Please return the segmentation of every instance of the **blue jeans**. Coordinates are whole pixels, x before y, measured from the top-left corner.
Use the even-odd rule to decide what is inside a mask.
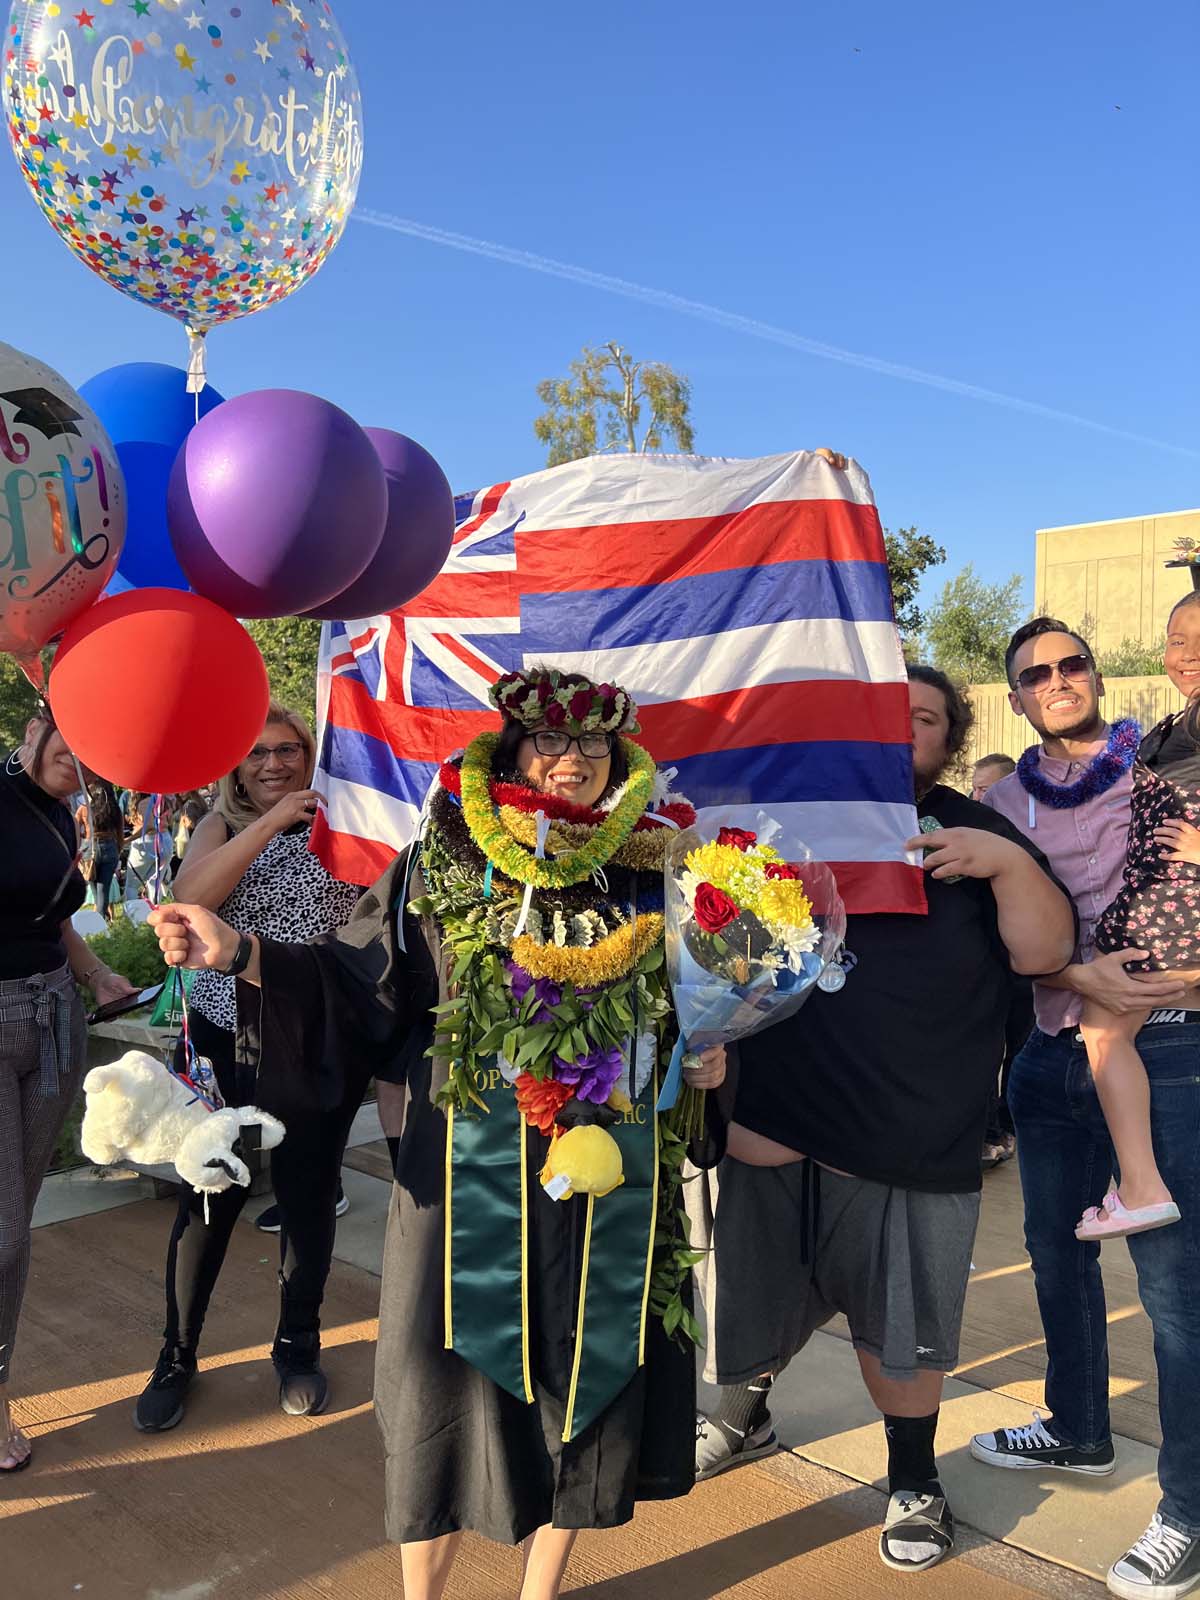
[[[1009,1088],[1026,1209],[1025,1228],[1047,1348],[1046,1400],[1059,1434],[1080,1447],[1093,1448],[1109,1439],[1107,1330],[1099,1244],[1077,1242],[1072,1231],[1084,1208],[1101,1202],[1115,1168],[1115,1158],[1080,1036],[1070,1028],[1053,1037],[1036,1029],[1013,1065]],[[1136,1042],[1150,1081],[1152,1132],[1156,1161],[1183,1215],[1180,1223],[1129,1238],[1141,1300],[1153,1326],[1163,1444],[1159,1458],[1160,1510],[1164,1520],[1190,1535],[1200,1535],[1200,1020],[1183,1024],[1157,1024],[1141,1029]]]

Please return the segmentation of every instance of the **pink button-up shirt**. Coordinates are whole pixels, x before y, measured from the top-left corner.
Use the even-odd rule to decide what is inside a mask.
[[[1043,851],[1061,882],[1072,896],[1079,915],[1080,935],[1075,961],[1088,962],[1094,957],[1094,926],[1121,886],[1131,811],[1132,775],[1127,772],[1103,795],[1069,809],[1055,809],[1038,802],[1024,790],[1016,773],[1001,779],[988,788],[982,803],[998,811]],[[1050,1035],[1079,1022],[1083,999],[1074,992],[1034,983],[1035,1011],[1038,1028]],[[1078,780],[1089,761],[1105,747],[1100,740],[1080,762],[1051,759],[1040,749],[1038,755],[1041,773],[1054,785],[1068,785]]]

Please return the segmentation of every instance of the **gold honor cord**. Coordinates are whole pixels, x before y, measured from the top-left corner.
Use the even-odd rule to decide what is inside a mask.
[[[569,1442],[573,1436],[574,1420],[581,1368],[585,1345],[585,1320],[595,1203],[595,1195],[589,1194],[587,1200],[587,1212],[583,1247],[576,1327],[574,1333],[576,1345],[562,1437],[564,1442]]]

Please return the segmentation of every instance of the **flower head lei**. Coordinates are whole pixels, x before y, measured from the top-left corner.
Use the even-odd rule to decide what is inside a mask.
[[[637,706],[627,691],[611,683],[595,684],[582,675],[563,672],[557,669],[536,667],[524,672],[511,672],[501,677],[489,690],[490,701],[504,716],[530,729],[542,726],[562,730],[572,735],[595,731],[632,735],[638,733]]]

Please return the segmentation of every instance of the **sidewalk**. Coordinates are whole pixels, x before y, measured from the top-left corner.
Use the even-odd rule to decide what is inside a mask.
[[[400,1593],[398,1555],[384,1540],[381,1515],[381,1451],[369,1404],[378,1274],[388,1193],[373,1106],[361,1113],[343,1178],[352,1209],[339,1223],[325,1335],[334,1400],[326,1416],[300,1424],[279,1413],[267,1351],[274,1320],[276,1242],[248,1225],[266,1201],[250,1201],[213,1301],[205,1359],[184,1426],[162,1437],[136,1434],[129,1416],[159,1343],[162,1256],[172,1203],[140,1198],[137,1180],[52,1179],[44,1192],[17,1363],[21,1415],[31,1422],[37,1458],[31,1471],[0,1483],[5,1600],[48,1600],[80,1594],[87,1600],[391,1600]],[[884,1460],[883,1442],[842,1329],[819,1334],[776,1387],[774,1406],[785,1452],[700,1486],[687,1500],[642,1506],[630,1529],[581,1537],[564,1592],[604,1600],[702,1600],[725,1595],[785,1600],[810,1591],[845,1599],[920,1593],[923,1600],[1011,1600],[1028,1595],[1100,1598],[1102,1571],[1147,1523],[1155,1501],[1153,1372],[1147,1323],[1136,1306],[1127,1258],[1114,1251],[1110,1281],[1119,1473],[1107,1481],[991,1471],[968,1460],[970,1432],[1028,1419],[1043,1353],[1020,1236],[1017,1173],[1011,1167],[988,1177],[959,1377],[949,1383],[940,1438],[945,1479],[962,1528],[954,1559],[918,1579],[887,1572],[877,1560],[876,1539],[885,1499],[875,1483]],[[515,1555],[469,1538],[449,1595],[462,1600],[516,1593]]]

